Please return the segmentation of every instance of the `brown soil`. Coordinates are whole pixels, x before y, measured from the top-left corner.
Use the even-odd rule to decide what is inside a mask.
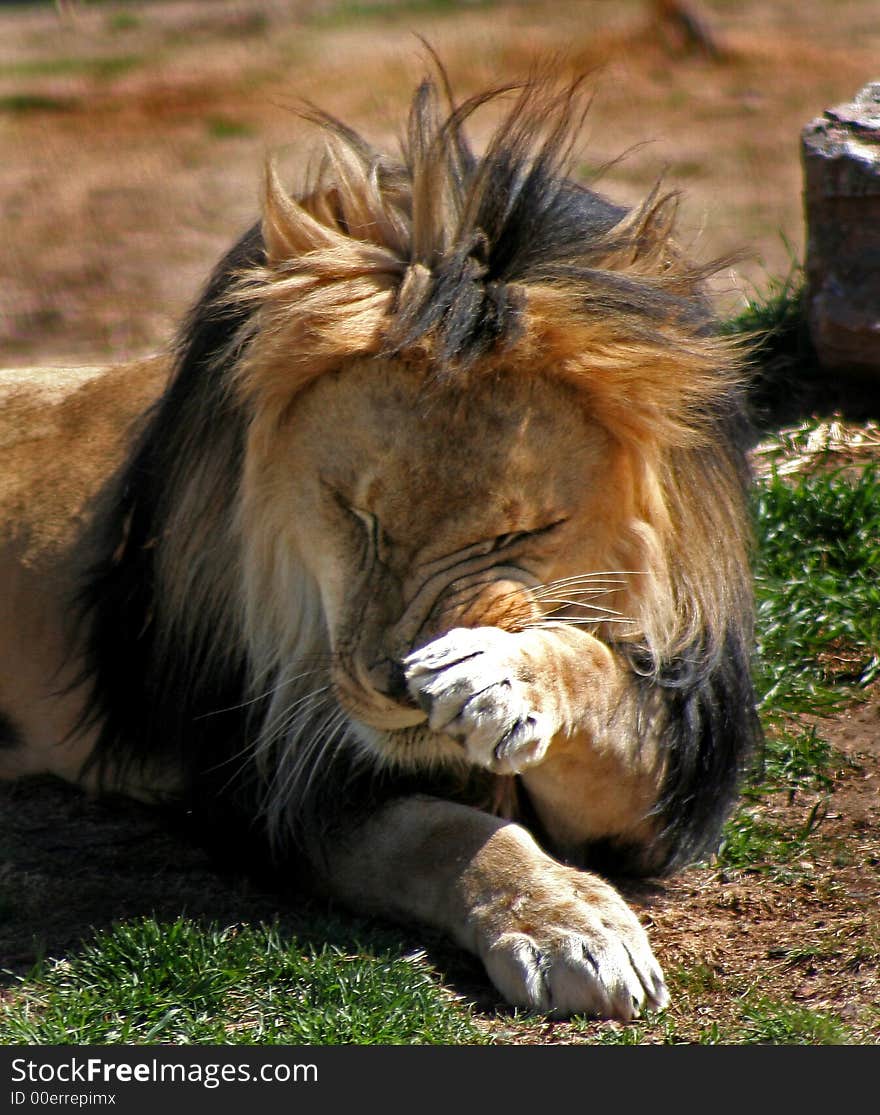
[[[340,3],[300,0],[181,1],[137,6],[76,5],[66,21],[47,8],[3,9],[0,42],[0,133],[8,156],[0,166],[0,200],[6,250],[0,258],[0,339],[6,364],[78,362],[133,356],[165,344],[211,264],[254,217],[264,151],[280,147],[284,169],[294,180],[309,133],[289,111],[297,95],[312,99],[383,142],[393,140],[412,84],[425,68],[415,29],[438,48],[461,95],[523,73],[538,55],[556,53],[559,70],[594,69],[596,93],[582,166],[584,171],[630,153],[605,171],[601,188],[620,201],[636,201],[663,170],[670,185],[683,186],[682,233],[702,259],[750,248],[754,258],[726,270],[715,284],[724,309],[769,275],[782,276],[802,253],[798,133],[807,121],[875,78],[880,34],[874,0],[751,0],[700,4],[722,55],[713,60],[658,32],[648,3],[545,0],[462,6],[452,15],[415,14],[405,3],[398,18],[343,18]],[[880,1030],[880,696],[876,690],[863,703],[819,726],[841,757],[829,790],[766,796],[755,808],[790,832],[811,831],[796,861],[775,869],[723,873],[716,865],[692,868],[659,888],[632,892],[679,995],[665,1018],[645,1025],[641,1040],[690,1039],[715,1022],[729,1035],[742,1025],[743,1005],[761,998],[832,1014],[847,1024],[852,1040],[877,1042]],[[149,912],[171,917],[183,912],[228,923],[296,912],[252,881],[217,873],[206,856],[163,819],[131,803],[87,801],[67,787],[42,782],[0,787],[0,966],[22,973],[41,955],[63,956],[94,926]],[[599,1028],[561,1023],[514,1027],[486,1017],[501,1040],[548,1042],[597,1040]],[[497,1006],[467,961],[444,964],[450,979],[490,1012]]]
[[[704,1028],[713,1021],[736,1025],[739,998],[763,998],[782,1004],[802,1005],[845,1021],[855,1041],[880,1039],[880,805],[880,691],[865,702],[819,724],[820,733],[840,754],[832,788],[820,791],[774,794],[760,805],[760,815],[794,836],[811,830],[798,857],[775,876],[773,871],[722,872],[715,868],[689,870],[667,885],[648,913],[655,926],[652,937],[666,965],[704,973],[708,978],[671,1009],[682,1036],[697,1024]]]

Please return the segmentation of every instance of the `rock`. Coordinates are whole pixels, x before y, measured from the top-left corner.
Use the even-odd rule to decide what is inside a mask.
[[[863,87],[852,102],[832,108],[806,126],[801,136],[805,183],[807,302],[808,327],[820,364],[830,369],[870,372],[880,376],[880,81]]]

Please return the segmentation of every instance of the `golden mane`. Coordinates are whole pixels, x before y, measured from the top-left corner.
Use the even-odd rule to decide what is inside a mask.
[[[577,386],[592,416],[608,431],[628,463],[636,527],[615,558],[618,569],[650,569],[651,577],[633,584],[633,612],[651,649],[666,658],[699,637],[720,643],[729,617],[745,603],[730,586],[743,584],[746,559],[741,489],[726,419],[737,410],[743,375],[738,349],[713,329],[703,290],[704,279],[720,265],[699,266],[689,261],[673,241],[677,196],[654,189],[638,208],[625,212],[567,178],[574,136],[583,117],[578,83],[556,92],[543,78],[444,109],[433,83],[423,82],[415,96],[400,159],[393,160],[326,115],[310,112],[325,134],[325,152],[313,178],[298,200],[286,193],[271,162],[267,168],[262,229],[266,260],[243,271],[228,299],[251,309],[235,374],[237,386],[253,418],[252,439],[268,446],[292,399],[310,380],[354,357],[388,355],[429,367],[438,379],[467,379],[504,369],[513,374],[558,376]],[[474,111],[496,96],[514,92],[514,101],[479,159],[471,154],[462,129]]]

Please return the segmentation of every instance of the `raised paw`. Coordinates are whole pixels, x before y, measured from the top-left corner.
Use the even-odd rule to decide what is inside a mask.
[[[496,773],[516,773],[541,761],[557,728],[551,716],[537,706],[536,697],[524,675],[520,636],[497,628],[486,627],[471,629],[454,629],[409,656],[403,663],[409,692],[427,714],[430,728],[460,741],[471,761]]]

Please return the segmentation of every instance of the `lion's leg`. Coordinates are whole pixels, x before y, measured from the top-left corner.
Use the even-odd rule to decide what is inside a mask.
[[[500,774],[519,774],[554,844],[569,852],[596,838],[618,837],[632,844],[648,844],[654,835],[654,813],[664,766],[657,739],[635,727],[640,710],[631,674],[601,641],[570,625],[558,624],[514,633],[495,628],[454,629],[411,655],[405,664],[410,691],[428,714],[430,727],[460,740],[470,762]]]
[[[563,1016],[583,1012],[625,1021],[645,1007],[663,1007],[668,1000],[664,979],[637,918],[613,888],[594,875],[563,866],[543,852],[524,828],[462,805],[428,797],[408,797],[391,803],[329,852],[329,887],[335,896],[358,910],[429,924],[450,934],[458,943],[479,956],[496,986],[511,1004]]]

